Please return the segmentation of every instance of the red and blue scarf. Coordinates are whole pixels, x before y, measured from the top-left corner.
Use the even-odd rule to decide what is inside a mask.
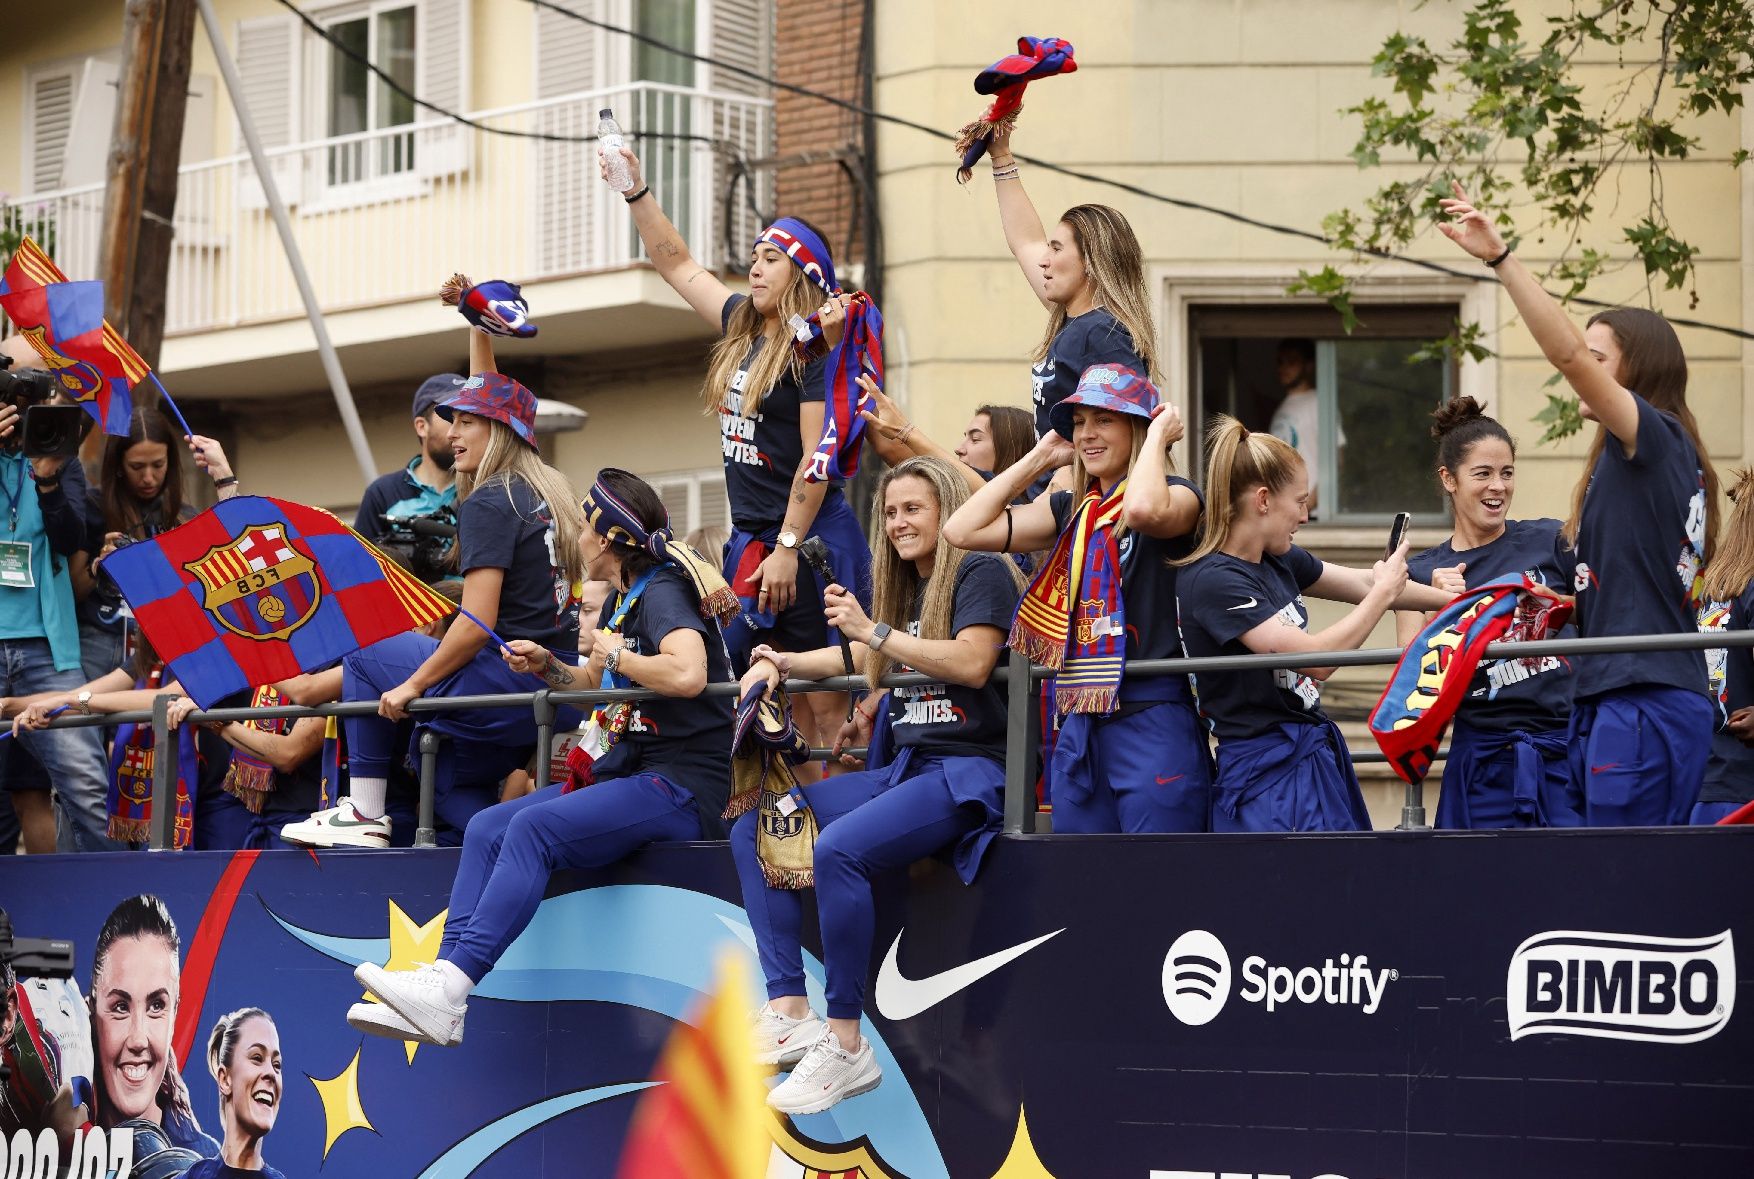
[[[242,801],[251,813],[261,815],[268,797],[276,788],[275,770],[270,764],[241,749],[233,748],[222,786],[225,790]],[[261,732],[278,735],[287,732],[293,723],[291,718],[252,718],[242,722],[247,727]],[[254,708],[271,708],[283,704],[281,693],[271,685],[262,685],[254,690],[249,707]]]
[[[110,759],[110,781],[106,799],[108,837],[131,844],[149,840],[152,819],[155,752],[153,726],[129,723],[118,727]],[[173,847],[180,851],[192,843],[193,787],[199,773],[193,726],[184,724],[176,730],[177,762]],[[156,691],[162,683],[163,669],[161,664],[135,683],[136,690]]]
[[[981,95],[997,95],[981,117],[960,129],[953,146],[960,160],[957,177],[959,183],[966,183],[971,176],[973,167],[987,151],[996,131],[1014,126],[1028,82],[1038,78],[1074,72],[1077,68],[1072,44],[1058,37],[1038,38],[1025,36],[1018,39],[1018,52],[1001,59],[978,74],[973,87]]]
[[[882,347],[883,322],[879,310],[866,292],[854,292],[847,307],[841,337],[828,358],[825,386],[825,420],[823,433],[811,457],[806,477],[811,482],[850,478],[857,472],[865,423],[859,412],[871,406],[857,382],[861,374],[870,373],[881,389],[885,380]],[[776,246],[832,299],[843,294],[837,280],[831,255],[824,241],[801,221],[783,217],[764,229],[755,241]],[[819,311],[806,318],[795,316],[791,326],[796,347],[807,349],[822,337]]]
[[[1106,714],[1118,707],[1126,649],[1126,627],[1118,542],[1115,536],[1127,482],[1123,477],[1104,498],[1098,483],[1093,479],[1075,513],[1021,599],[1011,629],[1009,645],[1033,661],[1058,671],[1053,690],[1056,716],[1074,712]]]
[[[1503,637],[1530,642],[1560,631],[1569,617],[1572,606],[1538,590],[1533,582],[1524,578],[1464,592],[1434,616],[1406,649],[1369,719],[1369,728],[1397,775],[1410,784],[1420,782],[1428,771],[1447,728],[1467,694],[1486,645]]]

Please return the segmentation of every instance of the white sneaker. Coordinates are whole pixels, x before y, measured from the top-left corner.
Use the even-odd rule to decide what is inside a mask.
[[[445,991],[445,974],[434,964],[425,964],[412,971],[387,971],[375,963],[365,962],[356,967],[354,974],[357,981],[408,1022],[414,1030],[434,1044],[453,1044],[460,1041],[466,1008],[464,1004],[452,1004]]]
[[[431,1044],[436,1043],[393,1009],[385,1004],[361,1001],[352,1005],[347,1014],[347,1022],[355,1029],[372,1035],[390,1039]],[[445,1040],[436,1042],[438,1046],[453,1047],[460,1043],[463,1035],[463,1020],[459,1019],[452,1035]]]
[[[860,1047],[854,1052],[845,1051],[833,1031],[826,1027],[789,1076],[768,1094],[768,1104],[777,1111],[793,1116],[823,1112],[843,1100],[871,1091],[881,1082],[881,1073],[868,1039],[861,1037]]]
[[[768,1004],[764,1004],[757,1015],[752,1028],[752,1037],[755,1059],[758,1064],[789,1066],[799,1061],[825,1030],[825,1025],[813,1010],[801,1019],[793,1019],[777,1012]]]
[[[284,825],[280,832],[282,840],[304,846],[323,848],[333,847],[384,848],[389,845],[391,822],[387,816],[374,819],[361,817],[350,799],[342,798],[335,807],[315,812],[309,819]]]

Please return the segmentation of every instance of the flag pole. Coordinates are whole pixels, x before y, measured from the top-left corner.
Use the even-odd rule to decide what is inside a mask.
[[[148,369],[148,374],[153,384],[157,388],[162,400],[170,409],[185,437],[193,437],[193,432],[181,413],[179,408],[154,371]]]
[[[358,412],[326,326],[291,226],[284,203],[268,163],[236,69],[211,0],[198,0],[200,14],[253,164],[282,243],[316,341],[317,349],[365,485],[371,483],[378,475]]]

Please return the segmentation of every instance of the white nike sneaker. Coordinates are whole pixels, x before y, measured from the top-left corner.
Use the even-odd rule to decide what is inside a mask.
[[[464,1025],[462,1018],[458,1020],[453,1033],[444,1041],[434,1041],[397,1012],[385,1004],[361,1001],[352,1005],[347,1013],[347,1023],[357,1030],[383,1038],[453,1047],[461,1042]]]
[[[357,981],[408,1022],[411,1027],[430,1042],[443,1045],[458,1043],[461,1038],[466,1008],[465,1004],[453,1004],[446,995],[444,974],[436,964],[425,964],[412,971],[387,971],[375,963],[365,962],[356,967],[354,974]]]
[[[873,1090],[881,1082],[881,1073],[868,1038],[861,1038],[860,1048],[853,1052],[846,1051],[832,1030],[826,1027],[789,1076],[768,1094],[768,1104],[777,1111],[792,1116],[822,1112],[844,1100]]]
[[[752,1028],[752,1038],[756,1064],[789,1066],[799,1061],[825,1030],[825,1024],[812,1010],[801,1019],[792,1019],[777,1012],[768,1004],[764,1004],[757,1015]]]
[[[360,816],[350,799],[342,798],[335,807],[315,812],[309,819],[283,825],[280,837],[287,842],[312,847],[384,848],[389,846],[391,822],[388,816],[373,819]]]

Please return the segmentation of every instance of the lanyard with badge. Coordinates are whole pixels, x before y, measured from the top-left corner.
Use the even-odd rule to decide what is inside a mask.
[[[15,539],[24,491],[24,474],[29,460],[19,456],[14,478],[9,488],[0,479],[0,491],[6,498],[9,538],[0,541],[0,587],[19,588],[35,588],[32,560],[32,547],[29,542]]]

